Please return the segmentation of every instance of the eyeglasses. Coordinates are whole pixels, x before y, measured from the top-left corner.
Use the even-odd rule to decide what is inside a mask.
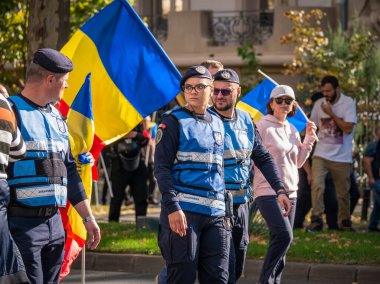
[[[203,84],[199,83],[201,84],[198,84],[194,86],[190,85],[186,85],[182,86],[182,90],[186,93],[190,93],[194,90],[198,93],[203,92],[208,86],[212,86],[211,85],[207,85]]]
[[[231,93],[236,89],[223,89],[215,88],[214,86],[214,91],[213,95],[216,96],[221,92],[222,96],[227,96],[231,95]]]
[[[277,104],[280,105],[285,101],[286,106],[287,105],[290,105],[293,101],[293,99],[289,98],[284,98],[278,97],[280,98],[276,98],[274,99]]]

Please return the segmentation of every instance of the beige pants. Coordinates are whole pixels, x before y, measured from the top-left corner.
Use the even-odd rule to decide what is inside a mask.
[[[325,180],[326,176],[330,171],[336,190],[338,201],[338,224],[341,224],[342,220],[350,220],[350,198],[349,196],[350,180],[351,163],[337,162],[324,159],[320,157],[313,157],[312,162],[312,186],[311,184],[312,192],[312,214],[321,217],[325,209],[324,202]]]

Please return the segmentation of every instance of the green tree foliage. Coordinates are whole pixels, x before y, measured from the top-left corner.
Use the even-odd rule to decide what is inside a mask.
[[[378,59],[379,53],[375,45],[376,37],[363,26],[359,23],[355,23],[349,31],[344,32],[340,26],[335,30],[330,29],[325,33],[321,27],[321,22],[325,14],[320,10],[313,10],[308,13],[301,11],[290,11],[285,14],[291,21],[293,25],[292,32],[282,37],[280,41],[284,44],[294,44],[294,54],[292,62],[285,65],[287,75],[300,76],[300,82],[297,87],[300,92],[306,96],[310,96],[310,94],[319,90],[320,79],[327,74],[336,75],[339,79],[341,87],[345,94],[357,99],[363,98],[367,97],[371,99],[376,96],[380,85],[380,63],[376,58]]]
[[[14,93],[21,89],[23,85],[22,79],[25,75],[27,63],[27,38],[28,24],[29,0],[8,0],[0,2],[0,83],[5,84],[10,93]],[[113,0],[70,0],[70,29],[72,33],[79,28],[88,20]],[[134,0],[127,1],[133,5]]]
[[[25,69],[27,54],[27,28],[28,8],[28,1],[9,0],[0,2],[0,28],[0,82],[6,85],[10,92],[14,92],[23,83],[18,79],[23,77],[22,74],[25,74]]]
[[[242,92],[243,96],[245,95],[262,81],[260,77],[262,77],[256,72],[260,67],[260,63],[256,56],[256,52],[255,48],[253,44],[248,42],[243,45],[237,49],[239,55],[243,60],[245,64],[241,71],[241,80]]]
[[[357,149],[362,150],[368,142],[373,139],[372,132],[379,122],[378,115],[380,108],[379,98],[380,86],[380,51],[376,45],[377,37],[358,21],[347,31],[343,31],[340,25],[336,30],[328,29],[325,33],[321,27],[321,22],[325,14],[319,10],[313,10],[308,13],[301,11],[290,11],[285,14],[293,25],[292,32],[280,38],[282,43],[294,45],[293,58],[292,62],[285,65],[286,69],[285,74],[300,77],[300,82],[296,85],[307,105],[311,103],[309,98],[312,93],[319,91],[320,87],[320,79],[327,74],[335,75],[339,79],[341,91],[357,100],[358,122],[356,128],[355,137]]]
[[[70,29],[72,34],[79,28],[88,20],[92,17],[108,4],[112,2],[112,0],[90,0],[86,1],[80,0],[71,0],[70,5]]]
[[[71,0],[70,9],[71,16],[70,19],[70,29],[72,33],[75,32],[79,28],[88,20],[92,17],[107,5],[111,3],[114,0],[89,0],[85,1],[81,0]],[[133,0],[127,0],[133,6],[135,1]]]

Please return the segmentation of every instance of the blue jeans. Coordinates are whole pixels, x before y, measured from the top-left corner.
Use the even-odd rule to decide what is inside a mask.
[[[264,261],[259,280],[259,284],[264,284],[271,283],[269,284],[280,283],[282,274],[285,264],[285,257],[288,250],[293,239],[293,228],[297,199],[292,197],[291,202],[293,207],[289,217],[284,217],[276,196],[260,196],[255,199],[259,209],[266,222],[269,229],[270,237],[269,246]]]
[[[380,219],[380,179],[377,179],[373,188],[375,195],[374,206],[371,214],[368,228],[371,229],[377,229]]]

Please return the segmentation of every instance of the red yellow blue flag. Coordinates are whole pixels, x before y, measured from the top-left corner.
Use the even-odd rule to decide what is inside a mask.
[[[69,129],[71,150],[74,158],[76,159],[78,171],[81,177],[88,199],[91,199],[92,180],[91,169],[91,164],[89,159],[87,159],[87,154],[92,147],[95,133],[94,128],[92,108],[91,85],[91,74],[87,74],[86,78],[74,100],[68,113],[67,124]],[[65,209],[61,210],[61,214],[64,226],[67,236],[65,246],[65,254],[60,276],[60,280],[69,273],[72,262],[76,259],[81,250],[84,246],[86,241],[86,231],[80,216],[72,205],[68,202]]]
[[[83,158],[83,154],[90,151],[95,158],[104,146],[120,138],[134,128],[142,119],[165,105],[175,98],[180,91],[179,83],[181,75],[142,21],[126,0],[115,0],[103,9],[82,26],[65,45],[61,51],[73,61],[74,69],[70,74],[68,81],[69,87],[65,91],[59,107],[62,114],[68,118],[68,125],[72,140],[72,152],[76,159]],[[72,207],[68,203],[67,214],[62,216],[65,226],[69,231],[66,246],[65,263],[61,274],[61,278],[69,273],[71,262],[76,258],[86,239],[86,233],[80,219],[75,215]],[[91,191],[91,172],[88,171],[89,165],[81,163],[80,172],[89,198]],[[85,94],[92,94],[85,98]]]
[[[74,62],[74,69],[71,73],[68,82],[70,87],[65,91],[61,105],[61,110],[64,116],[70,107],[87,74],[92,73],[91,81],[95,132],[94,148],[101,144],[108,144],[116,140],[134,128],[142,119],[170,102],[180,91],[179,83],[181,75],[142,21],[126,0],[115,0],[92,18],[80,28],[63,48],[62,52],[68,56]]]
[[[248,112],[254,120],[255,123],[257,123],[261,117],[267,114],[266,106],[270,99],[271,92],[276,85],[268,79],[266,79],[248,93],[238,102],[237,107]],[[303,111],[299,109],[294,116],[287,120],[294,125],[299,132],[302,132],[305,127],[306,127],[308,119],[305,115]]]

